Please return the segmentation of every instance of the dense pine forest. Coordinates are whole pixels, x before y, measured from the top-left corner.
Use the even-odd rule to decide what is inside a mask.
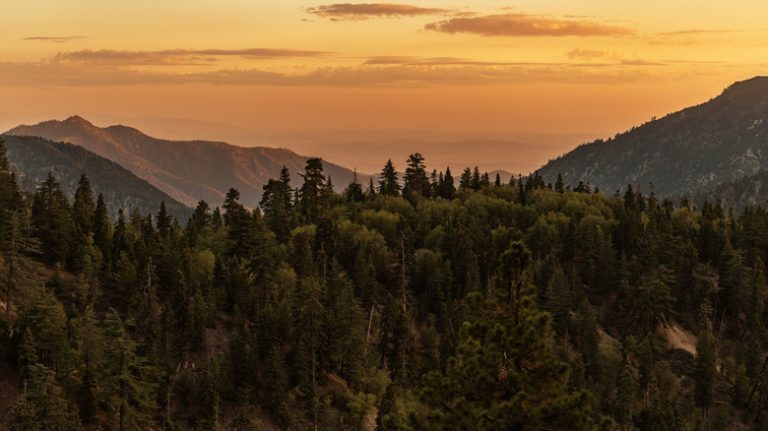
[[[390,160],[374,184],[350,183],[343,193],[336,193],[319,159],[308,159],[300,188],[292,189],[288,170],[266,184],[259,208],[247,209],[233,188],[219,208],[201,201],[188,221],[174,220],[161,204],[156,214],[121,213],[114,220],[83,175],[73,199],[69,199],[52,174],[33,194],[22,194],[0,144],[0,427],[15,430],[670,430],[768,429],[767,309],[768,213],[762,208],[745,208],[739,215],[710,202],[696,208],[686,202],[671,202],[627,188],[608,196],[586,185],[546,184],[537,174],[503,183],[477,170],[427,172],[422,155],[411,155],[401,178]]]

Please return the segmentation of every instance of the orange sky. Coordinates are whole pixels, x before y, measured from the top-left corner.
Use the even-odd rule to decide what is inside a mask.
[[[526,172],[585,140],[612,134],[679,108],[708,100],[734,81],[761,74],[768,41],[768,29],[762,21],[768,14],[768,2],[747,0],[726,2],[671,1],[620,2],[600,0],[544,1],[439,0],[366,4],[279,0],[67,0],[3,0],[0,45],[0,128],[80,114],[102,126],[120,121],[161,137],[222,139],[243,145],[285,146],[367,171],[377,170],[387,156],[401,161],[409,152],[421,151],[438,167],[447,164],[461,166],[478,163],[486,169],[502,168]]]

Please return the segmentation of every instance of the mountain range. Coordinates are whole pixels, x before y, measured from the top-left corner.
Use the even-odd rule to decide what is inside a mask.
[[[758,77],[731,85],[719,96],[705,103],[679,111],[619,134],[612,138],[582,145],[570,152],[547,163],[538,171],[546,180],[552,181],[561,173],[567,185],[585,181],[607,193],[622,189],[628,184],[636,185],[647,192],[652,188],[659,196],[688,196],[699,195],[724,196],[723,187],[738,187],[743,193],[738,200],[730,199],[735,204],[746,201],[755,203],[764,202],[768,196],[764,187],[757,187],[757,182],[766,176],[762,171],[768,168],[768,77]]]
[[[607,193],[622,189],[629,184],[662,197],[691,198],[698,202],[704,199],[717,199],[729,206],[765,203],[768,199],[768,77],[758,77],[731,85],[720,95],[706,102],[651,121],[608,139],[584,144],[544,165],[537,172],[552,183],[560,173],[566,184],[588,183]],[[24,172],[27,188],[51,169],[62,176],[66,187],[71,187],[79,174],[78,169],[88,173],[103,190],[111,190],[110,205],[155,208],[162,199],[171,206],[192,207],[201,199],[219,205],[230,187],[238,188],[244,205],[253,208],[257,206],[267,179],[278,177],[281,167],[286,166],[292,174],[293,185],[298,187],[307,157],[283,148],[254,147],[246,148],[213,141],[173,141],[151,137],[134,128],[121,125],[100,128],[77,115],[62,121],[52,120],[29,126],[17,126],[6,133],[10,157]],[[354,171],[325,161],[325,172],[339,190],[353,180]],[[491,176],[499,172],[504,183],[512,174],[505,171],[492,171]],[[357,180],[365,185],[371,177],[360,173]],[[112,183],[108,179],[109,168],[119,175]],[[462,167],[453,167],[454,175],[460,174]],[[70,143],[78,146],[65,146],[57,141]],[[34,136],[46,139],[20,138]]]
[[[116,163],[78,146],[59,142],[54,142],[40,137],[20,136],[3,136],[9,159],[15,171],[20,185],[23,190],[31,192],[51,173],[56,177],[65,192],[72,198],[78,185],[81,174],[86,173],[95,192],[103,194],[107,208],[114,217],[121,208],[129,214],[135,210],[145,214],[158,212],[160,204],[164,202],[169,213],[182,221],[187,219],[191,213],[191,209],[177,201]]]
[[[119,164],[183,204],[194,207],[200,199],[216,205],[222,202],[228,190],[233,187],[240,191],[242,204],[254,209],[262,196],[262,188],[269,178],[276,178],[284,165],[289,169],[295,187],[299,185],[306,161],[309,157],[299,155],[287,149],[260,147],[240,147],[224,143],[198,140],[192,141],[173,141],[151,137],[134,128],[121,125],[100,128],[77,115],[62,121],[47,121],[34,125],[22,125],[9,130],[5,135],[22,136],[39,136],[55,141],[62,141],[77,145]],[[324,161],[325,176],[330,177],[339,190],[352,181],[354,174],[352,170]],[[368,176],[360,175],[358,181],[368,182]]]

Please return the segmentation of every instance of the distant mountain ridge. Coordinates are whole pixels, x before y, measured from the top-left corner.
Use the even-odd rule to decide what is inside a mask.
[[[7,135],[38,136],[53,140],[68,142],[82,147],[119,164],[187,206],[194,206],[201,199],[215,205],[220,204],[230,187],[240,190],[242,203],[252,208],[257,206],[262,194],[262,188],[269,178],[276,178],[284,165],[291,171],[293,183],[298,186],[306,161],[309,157],[299,155],[287,149],[260,147],[239,147],[221,142],[201,141],[173,141],[151,137],[134,128],[121,125],[100,128],[77,115],[62,121],[52,120],[30,126],[22,125],[8,131]],[[324,161],[325,175],[331,178],[335,186],[340,190],[352,181],[354,172],[346,168]],[[368,176],[360,175],[358,179],[363,184],[368,181]]]
[[[49,172],[53,174],[71,199],[74,195],[81,174],[87,175],[95,192],[103,194],[109,211],[114,217],[121,208],[128,214],[136,210],[144,214],[156,213],[163,201],[170,214],[183,221],[191,215],[192,210],[172,198],[116,163],[90,152],[84,148],[70,144],[52,141],[39,137],[17,136],[0,136],[5,142],[7,154],[22,189],[32,193],[47,177]]]
[[[757,77],[749,80],[738,82],[729,87],[719,96],[705,103],[679,111],[632,129],[607,140],[600,140],[580,146],[568,153],[547,163],[538,172],[548,181],[553,181],[561,173],[566,183],[575,184],[583,180],[609,194],[629,184],[636,185],[649,192],[652,183],[655,193],[661,196],[690,195],[714,189],[721,185],[757,175],[768,167],[768,77]]]

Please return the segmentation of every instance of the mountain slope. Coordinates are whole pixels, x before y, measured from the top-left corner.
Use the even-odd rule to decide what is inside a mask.
[[[231,186],[241,191],[242,202],[247,206],[255,207],[260,199],[263,184],[270,178],[276,178],[284,164],[290,170],[295,186],[300,179],[298,173],[302,172],[307,158],[286,149],[260,147],[244,148],[220,142],[200,141],[172,141],[154,138],[136,129],[120,125],[100,128],[75,115],[63,121],[47,121],[31,126],[19,126],[6,133],[12,135],[41,136],[53,140],[70,142],[116,162],[184,204],[194,206],[200,198],[214,204],[219,204]],[[324,165],[326,176],[330,176],[337,187],[342,188],[353,179],[353,171],[325,161]],[[361,177],[360,181],[367,181],[367,177]]]
[[[765,209],[768,204],[768,170],[762,170],[754,175],[723,183],[715,187],[693,194],[683,195],[698,205],[702,205],[705,200],[712,202],[718,202],[727,208],[731,208],[742,209],[747,206],[761,206]]]
[[[184,220],[191,214],[191,209],[174,200],[169,196],[114,162],[92,153],[81,147],[69,144],[51,141],[37,137],[15,136],[1,136],[6,144],[8,157],[12,164],[21,187],[25,190],[32,191],[52,172],[61,184],[64,191],[72,198],[77,187],[80,175],[86,173],[96,193],[103,193],[110,213],[115,216],[121,207],[129,213],[135,209],[144,214],[157,212],[161,202],[165,202],[168,211],[177,218]]]
[[[739,82],[726,89],[721,95],[703,104],[680,111],[650,122],[605,141],[601,140],[583,145],[545,165],[539,172],[547,181],[554,181],[558,173],[562,174],[566,183],[574,184],[580,181],[587,181],[608,193],[634,183],[647,191],[651,182],[658,195],[690,194],[753,175],[768,167],[768,77],[757,77],[746,81]]]

